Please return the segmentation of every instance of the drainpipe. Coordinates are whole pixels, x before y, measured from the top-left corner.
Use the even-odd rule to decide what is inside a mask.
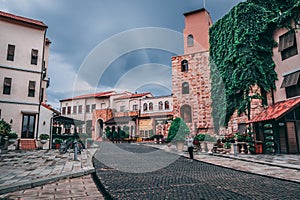
[[[46,40],[46,36],[47,28],[45,28],[44,35],[43,48],[42,55],[41,70],[40,75],[40,79],[39,96],[39,104],[38,109],[37,126],[36,135],[36,139],[38,139],[39,129],[40,116],[41,106],[42,99],[41,98],[42,87],[43,77],[43,67],[45,52]]]

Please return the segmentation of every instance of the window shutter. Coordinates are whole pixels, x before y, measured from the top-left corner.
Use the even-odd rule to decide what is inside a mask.
[[[279,37],[279,46],[278,51],[280,52],[284,50],[294,46],[295,44],[295,32],[293,31],[291,31]]]
[[[284,88],[292,86],[297,85],[299,79],[300,71],[299,70],[298,72],[284,76],[284,79],[282,83],[281,88]]]

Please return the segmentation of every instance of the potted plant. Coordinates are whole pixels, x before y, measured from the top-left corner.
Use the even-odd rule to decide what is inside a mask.
[[[92,138],[88,138],[86,139],[87,147],[90,148],[93,143],[94,142]]]
[[[18,137],[18,134],[14,132],[10,132],[8,135],[8,139],[10,143],[14,143]]]
[[[229,154],[231,150],[231,144],[232,146],[231,142],[225,142],[224,145],[224,152]]]
[[[55,138],[54,141],[56,150],[57,149],[59,149],[61,144],[63,141],[63,140],[59,138]]]
[[[188,127],[182,118],[176,118],[171,124],[168,135],[167,140],[167,142],[171,142],[176,144],[177,148],[177,152],[178,150],[179,152],[183,150],[183,146],[187,136],[190,134],[190,131]]]
[[[47,142],[50,137],[48,134],[40,134],[39,138],[40,138],[41,143],[44,144]]]

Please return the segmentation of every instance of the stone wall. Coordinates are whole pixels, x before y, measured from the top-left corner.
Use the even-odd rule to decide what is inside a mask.
[[[187,124],[193,134],[198,132],[205,133],[212,133],[213,131],[212,127],[211,106],[211,96],[210,92],[211,88],[210,78],[209,55],[208,51],[203,51],[205,52],[201,52],[177,56],[172,58],[172,79],[173,101],[173,108],[174,118],[181,116],[180,110],[183,105],[189,105],[191,108],[191,112],[192,118],[191,122],[187,122]],[[181,71],[181,60],[188,60],[188,71],[184,72]],[[189,94],[182,94],[182,83],[187,82],[189,85]]]

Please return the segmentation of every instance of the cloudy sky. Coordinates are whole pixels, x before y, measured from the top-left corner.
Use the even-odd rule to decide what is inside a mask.
[[[0,10],[14,14],[43,21],[48,27],[47,36],[52,42],[50,51],[49,68],[49,76],[51,80],[51,85],[47,90],[48,102],[55,107],[59,107],[59,100],[83,93],[92,93],[96,91],[103,91],[110,90],[138,92],[150,91],[155,95],[171,95],[171,57],[183,53],[183,46],[182,31],[184,27],[184,13],[205,7],[209,12],[214,23],[242,0],[206,0],[205,5],[203,0],[84,0],[0,0]]]

